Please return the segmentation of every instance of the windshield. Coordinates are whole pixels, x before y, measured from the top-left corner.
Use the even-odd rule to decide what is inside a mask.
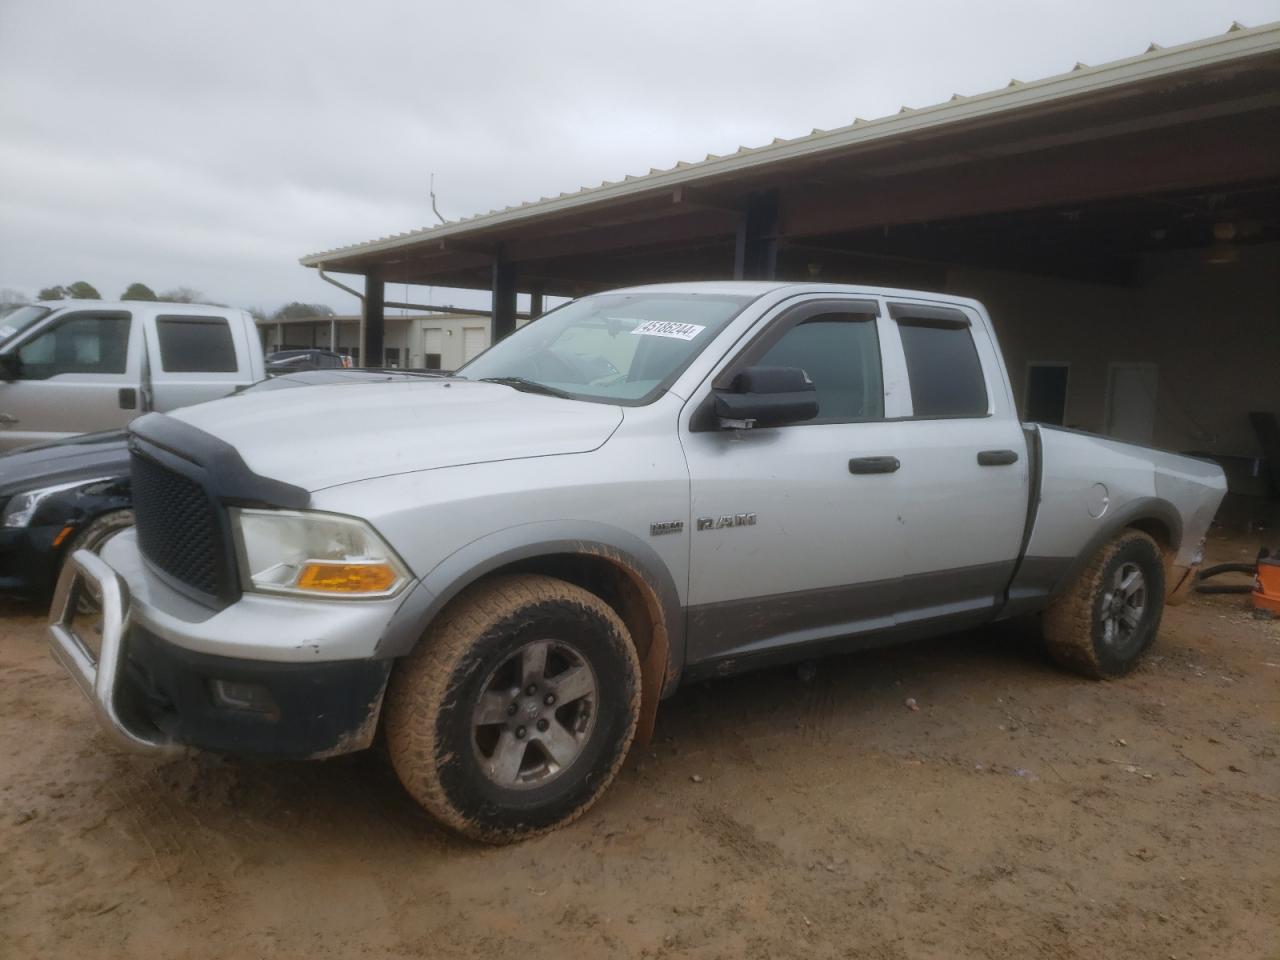
[[[652,401],[752,298],[701,294],[637,293],[597,295],[569,303],[522,327],[461,368],[457,375],[468,379],[510,382],[513,386],[538,387],[576,399],[637,404]]]
[[[50,308],[32,305],[18,307],[6,313],[0,314],[0,344],[2,344],[52,312]]]

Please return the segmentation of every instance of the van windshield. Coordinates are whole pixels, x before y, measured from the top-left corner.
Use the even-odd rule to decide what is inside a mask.
[[[17,307],[6,313],[0,313],[0,346],[52,312],[50,308],[32,305]]]
[[[750,296],[656,293],[604,294],[573,301],[524,326],[462,367],[455,376],[508,383],[513,386],[585,400],[636,405],[652,402],[751,300]]]

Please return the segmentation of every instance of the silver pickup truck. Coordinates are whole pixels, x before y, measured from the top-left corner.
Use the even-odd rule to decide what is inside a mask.
[[[51,613],[51,643],[118,741],[133,747],[324,757],[369,747],[381,729],[400,780],[425,808],[456,831],[497,843],[551,828],[579,816],[609,785],[635,737],[648,737],[659,701],[686,680],[940,633],[1040,612],[1047,651],[1065,665],[1095,679],[1124,675],[1155,639],[1165,601],[1189,582],[1226,482],[1217,465],[1080,433],[1021,424],[987,313],[974,300],[903,290],[810,284],[696,283],[633,288],[576,300],[519,329],[449,378],[238,396],[136,421],[130,431],[136,527],[67,565]],[[81,613],[86,590],[102,611],[87,621]]]
[[[115,302],[74,300],[44,302],[21,307],[0,317],[0,452],[83,434],[120,428],[147,411],[163,411],[224,396],[266,376],[262,346],[252,317],[243,310],[205,305],[136,301]]]

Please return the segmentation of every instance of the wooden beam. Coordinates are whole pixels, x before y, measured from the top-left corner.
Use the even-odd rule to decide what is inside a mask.
[[[371,266],[366,274],[365,281],[365,294],[362,306],[362,312],[360,346],[360,367],[382,367],[384,362],[385,312],[384,306],[385,292],[385,285],[380,267]]]
[[[492,339],[495,343],[513,332],[516,326],[516,305],[517,301],[516,266],[501,253],[494,258],[492,269]]]
[[[511,260],[521,262],[659,246],[674,246],[700,239],[734,236],[741,214],[729,211],[676,208],[678,213],[661,219],[650,219],[632,223],[603,226],[563,233],[516,240],[505,246],[505,255]]]
[[[766,280],[775,278],[777,268],[778,198],[777,190],[752,194],[748,199],[745,212],[741,217],[735,238],[734,279]]]
[[[795,237],[858,231],[866,228],[1054,206],[1261,179],[1280,175],[1280,112],[1272,111],[1258,116],[1201,124],[1182,129],[1143,133],[1034,153],[979,160],[940,170],[873,180],[837,188],[798,188],[782,192],[779,235]]]

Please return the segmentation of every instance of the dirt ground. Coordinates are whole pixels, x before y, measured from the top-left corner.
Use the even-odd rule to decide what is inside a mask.
[[[164,762],[120,754],[97,732],[86,703],[46,652],[39,609],[0,606],[0,957],[505,957],[1202,958],[1280,958],[1280,623],[1252,619],[1240,597],[1202,598],[1169,613],[1152,657],[1130,678],[1100,685],[1062,674],[1007,631],[993,630],[823,661],[807,682],[791,668],[688,687],[662,707],[655,743],[632,756],[615,786],[588,816],[558,834],[508,848],[480,848],[441,832],[410,802],[377,752],[320,763],[250,763],[207,756]],[[1213,541],[1218,559],[1250,557],[1253,543]]]

